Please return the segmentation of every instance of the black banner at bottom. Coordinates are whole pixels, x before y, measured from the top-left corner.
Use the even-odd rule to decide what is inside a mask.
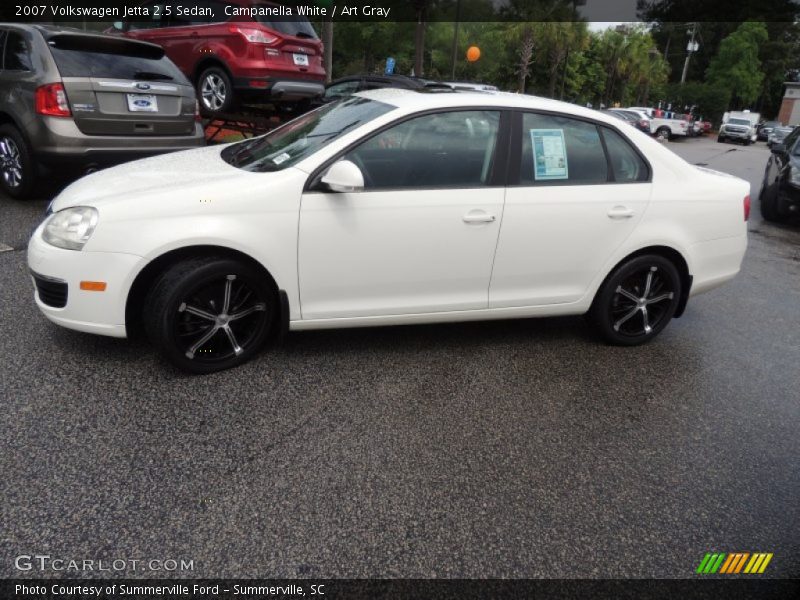
[[[309,598],[316,600],[349,599],[391,600],[508,598],[617,600],[630,599],[773,599],[800,598],[800,580],[736,579],[715,578],[711,579],[672,580],[427,580],[388,579],[384,580],[341,580],[331,579],[265,580],[246,579],[236,580],[169,580],[33,579],[0,581],[0,597],[4,600],[113,600],[122,599],[151,600],[155,599],[174,600],[294,599]]]

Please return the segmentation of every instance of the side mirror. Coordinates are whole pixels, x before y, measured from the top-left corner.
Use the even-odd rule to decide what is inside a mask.
[[[785,153],[785,145],[782,143],[774,143],[771,147],[771,152],[774,154],[778,154]]]
[[[364,178],[360,169],[353,162],[346,160],[340,160],[332,165],[321,179],[321,183],[325,185],[330,191],[341,193],[362,191],[364,187]]]

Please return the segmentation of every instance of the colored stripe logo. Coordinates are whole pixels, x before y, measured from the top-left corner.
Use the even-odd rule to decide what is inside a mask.
[[[739,553],[706,553],[696,570],[696,574],[762,574],[766,569],[773,556],[773,553],[753,553],[741,552]]]

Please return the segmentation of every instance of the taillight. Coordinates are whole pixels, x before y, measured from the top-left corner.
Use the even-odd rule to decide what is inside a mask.
[[[56,83],[52,84],[48,84],[38,87],[35,93],[35,100],[36,112],[42,115],[60,117],[71,117],[71,112],[65,90],[61,83]]]
[[[751,205],[751,198],[749,194],[744,197],[743,203],[744,213],[744,220],[747,221],[749,220]]]
[[[642,119],[642,120],[639,121],[639,125],[642,127],[647,128],[649,128],[649,124],[647,120]]]
[[[272,44],[278,40],[277,37],[268,35],[267,33],[259,29],[234,26],[230,26],[229,31],[243,36],[249,43]]]

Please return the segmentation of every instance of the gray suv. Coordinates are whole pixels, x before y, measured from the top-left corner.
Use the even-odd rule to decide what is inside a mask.
[[[205,143],[193,86],[157,45],[111,36],[91,34],[70,28],[0,23],[0,188],[12,197],[23,198],[33,194],[42,167],[67,167],[80,173],[146,156],[201,146]]]

